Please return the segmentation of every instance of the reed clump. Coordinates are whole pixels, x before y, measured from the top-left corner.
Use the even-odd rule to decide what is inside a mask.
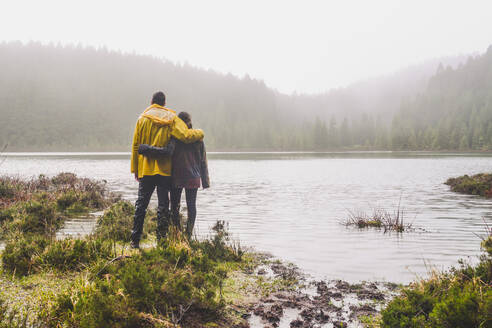
[[[405,222],[404,217],[404,211],[398,207],[398,209],[393,213],[383,209],[375,208],[371,214],[361,211],[349,211],[348,217],[341,223],[347,226],[355,226],[360,229],[367,228],[373,228],[382,229],[386,232],[390,231],[401,232],[412,230],[412,223]]]

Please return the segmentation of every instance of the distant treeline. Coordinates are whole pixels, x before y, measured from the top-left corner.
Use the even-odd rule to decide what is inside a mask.
[[[383,150],[492,150],[492,50],[463,64],[464,57],[441,58],[442,66],[435,60],[403,70],[391,76],[364,81],[348,87],[316,95],[286,95],[269,88],[262,82],[246,76],[242,78],[171,62],[157,58],[84,47],[45,45],[37,43],[11,43],[0,43],[0,147],[8,143],[8,151],[128,151],[135,121],[147,105],[154,90],[163,90],[167,95],[169,107],[178,111],[185,110],[192,114],[194,126],[205,129],[208,150],[331,150],[354,149]]]
[[[404,102],[392,122],[390,139],[392,149],[412,150],[417,149],[446,150],[492,150],[492,45],[484,55],[474,58],[469,58],[465,64],[455,69],[439,67],[436,75],[431,78],[426,91],[412,101]]]

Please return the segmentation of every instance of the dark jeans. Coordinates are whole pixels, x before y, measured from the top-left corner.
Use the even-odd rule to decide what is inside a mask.
[[[142,233],[144,220],[150,199],[157,186],[158,205],[157,228],[157,238],[159,239],[165,237],[168,229],[170,216],[169,213],[169,193],[171,189],[171,177],[159,175],[152,176],[144,176],[139,182],[138,197],[135,204],[135,212],[134,221],[131,238],[134,243],[139,243]]]
[[[188,214],[188,218],[186,228],[186,232],[190,237],[192,234],[194,225],[196,218],[197,212],[196,208],[197,188],[191,189],[185,189],[185,194],[187,206]],[[179,221],[179,213],[181,197],[183,188],[172,188],[171,193],[171,209],[173,218],[177,218]]]

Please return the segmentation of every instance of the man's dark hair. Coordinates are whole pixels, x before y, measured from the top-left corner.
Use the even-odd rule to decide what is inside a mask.
[[[151,104],[156,104],[162,106],[166,105],[165,104],[166,99],[165,94],[161,91],[159,91],[153,94]]]
[[[189,128],[192,128],[191,115],[189,113],[185,112],[180,112],[178,115],[179,118],[184,121],[185,125],[186,123]]]

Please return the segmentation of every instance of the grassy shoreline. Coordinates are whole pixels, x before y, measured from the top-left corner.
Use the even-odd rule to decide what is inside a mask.
[[[173,227],[167,239],[159,244],[155,240],[155,212],[149,211],[145,223],[141,250],[131,250],[128,245],[134,209],[132,204],[107,191],[104,183],[76,177],[72,174],[63,173],[52,178],[43,176],[27,181],[6,177],[0,178],[0,239],[5,242],[5,249],[1,251],[0,294],[0,328],[48,327],[228,327],[245,328],[256,322],[267,327],[278,327],[280,323],[295,327],[310,327],[331,324],[335,327],[355,326],[392,328],[443,327],[477,327],[492,327],[492,269],[492,230],[488,231],[481,244],[484,252],[478,265],[472,266],[463,263],[447,272],[436,273],[426,280],[417,281],[404,287],[386,283],[366,282],[351,284],[341,280],[315,281],[306,277],[299,268],[253,250],[245,250],[231,238],[225,222],[217,221],[209,238],[204,240],[189,240]],[[104,208],[104,214],[98,218],[95,230],[89,235],[76,239],[55,239],[56,232],[69,217]]]
[[[1,253],[2,265],[0,276],[0,327],[205,327],[248,327],[246,309],[265,295],[295,286],[299,282],[295,278],[287,280],[278,275],[263,279],[260,284],[253,273],[256,267],[269,261],[266,257],[252,252],[245,252],[230,237],[225,223],[218,221],[210,238],[202,241],[188,240],[178,231],[172,228],[166,241],[155,244],[155,211],[149,211],[145,223],[141,250],[131,250],[128,246],[134,206],[108,191],[103,183],[77,177],[72,174],[63,173],[51,178],[43,176],[27,181],[9,177],[0,177],[0,238],[6,245]],[[59,240],[55,238],[56,232],[66,220],[76,215],[106,208],[104,213],[98,220],[95,230],[89,235],[76,239],[68,238]]]

